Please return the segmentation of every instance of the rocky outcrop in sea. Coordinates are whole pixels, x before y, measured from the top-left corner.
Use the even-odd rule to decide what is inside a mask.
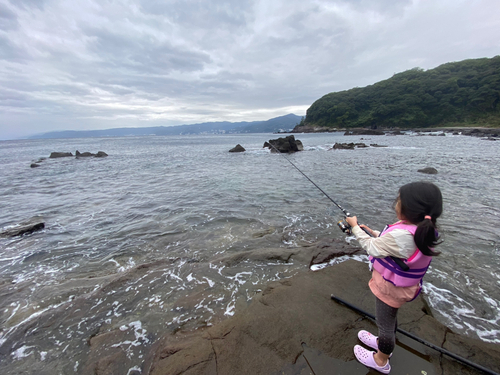
[[[300,140],[296,140],[294,136],[290,134],[290,136],[280,138],[272,140],[269,140],[269,142],[265,142],[263,148],[269,148],[272,152],[289,153],[294,152],[303,151],[303,145]]]

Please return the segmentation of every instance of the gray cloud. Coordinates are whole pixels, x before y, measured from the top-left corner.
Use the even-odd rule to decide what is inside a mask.
[[[236,121],[266,119],[292,112],[301,115],[318,98],[330,92],[368,85],[412,67],[432,68],[446,62],[479,57],[491,57],[498,54],[500,42],[492,36],[500,34],[500,4],[495,0],[481,0],[473,2],[439,0],[432,2],[420,1],[359,0],[355,1],[317,0],[310,2],[295,0],[168,0],[132,0],[125,2],[86,0],[71,2],[59,0],[0,0],[0,139],[59,129],[87,129],[132,126],[168,125],[219,120]]]

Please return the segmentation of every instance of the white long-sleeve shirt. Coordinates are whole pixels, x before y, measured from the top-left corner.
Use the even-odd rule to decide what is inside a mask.
[[[416,249],[413,235],[408,231],[404,229],[395,229],[381,236],[379,231],[373,231],[377,237],[371,237],[358,226],[351,229],[353,233],[363,249],[370,255],[376,258],[382,258],[390,256],[407,259],[412,256]]]

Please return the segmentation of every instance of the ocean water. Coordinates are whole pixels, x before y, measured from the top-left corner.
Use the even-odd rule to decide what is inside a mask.
[[[219,260],[245,251],[293,247],[327,237],[346,238],[336,225],[343,214],[281,156],[262,148],[263,143],[278,136],[270,134],[220,135],[0,141],[0,227],[5,228],[35,216],[44,217],[46,229],[20,238],[0,238],[0,356],[3,374],[86,373],[83,364],[92,349],[92,337],[118,329],[129,338],[110,345],[126,352],[131,370],[140,369],[149,348],[162,333],[203,327],[234,314],[239,307],[243,307],[269,282],[307,271],[307,265],[292,262],[269,262],[245,260],[229,265]],[[500,173],[498,162],[500,143],[463,136],[344,136],[340,133],[294,135],[304,143],[305,151],[286,156],[337,202],[375,230],[397,220],[391,206],[401,184],[423,179],[438,184],[444,195],[444,214],[438,221],[444,242],[425,279],[424,293],[437,318],[455,331],[487,341],[500,343],[500,237],[498,227],[500,208]],[[30,168],[30,163],[55,151],[106,151],[108,158],[68,159],[45,159],[39,168]],[[335,142],[354,142],[385,145],[389,147],[331,151]],[[423,175],[416,170],[429,166],[438,169],[438,175]],[[228,153],[238,142],[248,150],[244,153]]]

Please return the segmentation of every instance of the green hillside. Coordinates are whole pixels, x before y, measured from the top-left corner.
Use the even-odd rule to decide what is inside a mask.
[[[478,125],[500,127],[500,55],[492,58],[473,59],[444,64],[436,68],[425,71],[419,67],[395,75],[391,78],[363,88],[356,88],[345,91],[327,94],[312,104],[308,110],[305,121],[305,125],[338,128],[364,127],[369,128],[389,128],[393,127],[408,128],[439,126],[465,126]]]

